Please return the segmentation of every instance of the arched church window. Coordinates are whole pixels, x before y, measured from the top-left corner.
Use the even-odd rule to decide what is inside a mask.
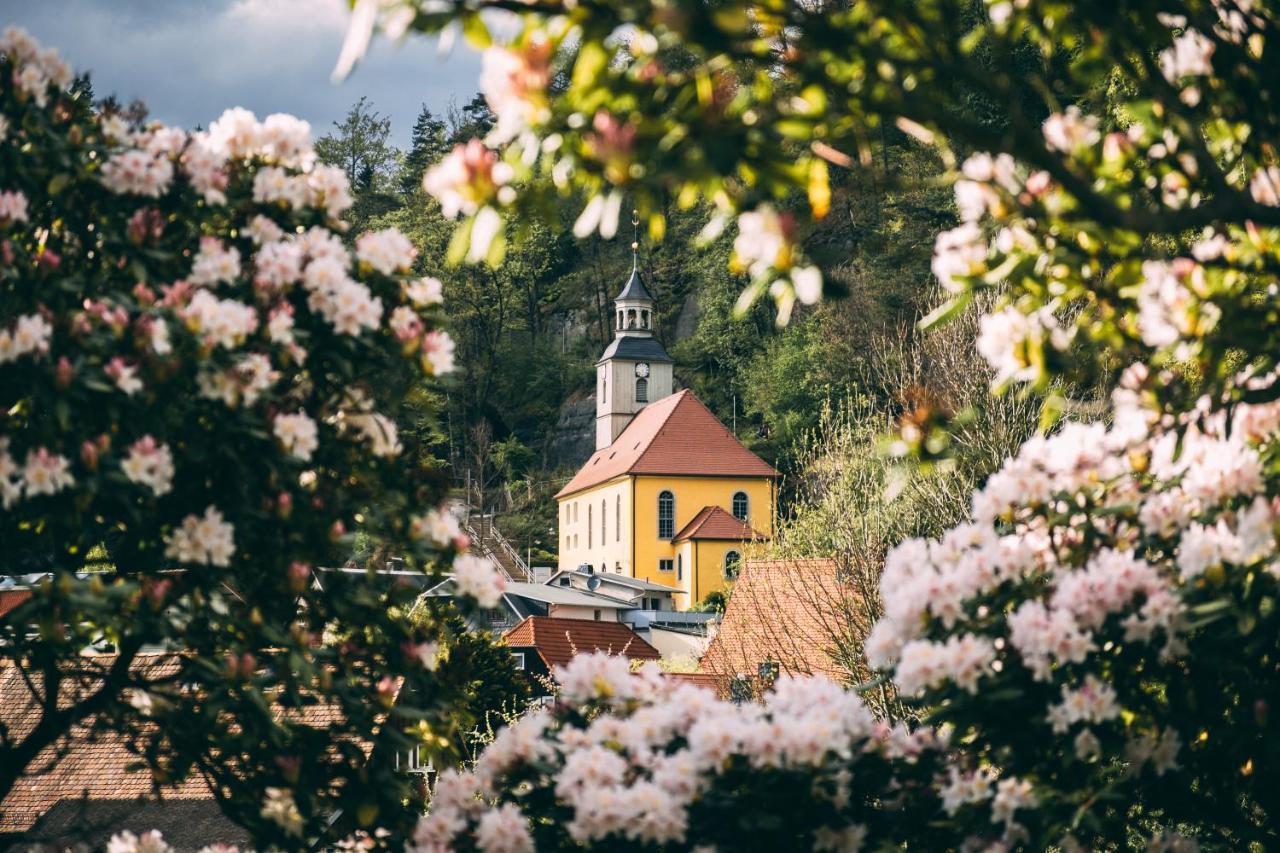
[[[624,313],[622,309],[619,309],[617,313],[617,329],[622,330],[624,327]]]
[[[663,490],[658,497],[658,534],[660,539],[671,539],[674,535],[674,496],[671,491]]]
[[[644,310],[642,313],[642,328],[647,329],[650,327],[650,311]]]
[[[732,513],[735,518],[745,522],[748,517],[749,508],[748,495],[743,491],[734,492],[732,499]]]
[[[636,382],[635,401],[639,403],[648,403],[648,383],[646,378],[637,378]]]
[[[741,554],[735,550],[730,550],[725,554],[724,569],[724,575],[728,580],[736,579],[740,571],[741,559]]]
[[[627,309],[627,329],[635,329],[637,322],[636,309]]]

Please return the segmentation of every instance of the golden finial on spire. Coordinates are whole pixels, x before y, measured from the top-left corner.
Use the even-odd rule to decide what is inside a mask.
[[[631,245],[633,252],[633,260],[635,260],[639,245],[638,238],[638,232],[639,218],[638,209],[633,209],[632,221],[633,229],[633,241]]]

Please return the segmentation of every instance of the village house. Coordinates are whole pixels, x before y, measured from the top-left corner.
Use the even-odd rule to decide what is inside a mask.
[[[749,449],[688,389],[673,393],[672,360],[653,333],[653,299],[635,267],[615,303],[615,337],[597,364],[596,451],[558,494],[559,569],[563,572],[588,565],[598,572],[643,580],[674,590],[677,609],[685,610],[732,581],[748,544],[773,536],[778,473]]]
[[[717,628],[699,664],[699,672],[711,676],[721,696],[759,695],[780,675],[823,675],[839,683],[846,682],[861,651],[856,632],[868,629],[872,618],[856,588],[847,582],[836,559],[801,559],[751,560],[745,562]]]
[[[547,695],[555,666],[565,666],[576,654],[598,652],[623,656],[633,661],[653,661],[661,658],[660,652],[625,625],[615,622],[533,616],[526,619],[506,633],[502,641],[511,649],[516,668],[528,674],[535,689],[535,695]]]

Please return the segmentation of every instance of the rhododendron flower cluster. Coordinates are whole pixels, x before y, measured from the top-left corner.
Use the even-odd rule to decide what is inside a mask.
[[[945,741],[926,728],[913,732],[877,721],[855,695],[824,679],[783,676],[761,704],[736,704],[718,699],[708,690],[672,681],[650,665],[634,673],[626,657],[584,653],[554,672],[560,688],[554,709],[531,712],[498,734],[469,771],[445,771],[413,840],[418,850],[553,850],[579,845],[598,850],[625,843],[677,849],[744,849],[774,844],[781,849],[853,849],[896,843],[914,833],[927,839],[928,829],[911,825],[910,818],[934,814],[940,803],[928,788],[944,761]],[[1004,787],[998,815],[988,811],[980,829],[995,841],[1031,801],[1023,790]],[[891,817],[879,805],[882,797],[892,798],[899,811]]]
[[[306,121],[229,109],[203,131],[189,132],[98,110],[71,82],[66,64],[14,28],[0,38],[0,436],[0,546],[17,572],[48,574],[17,609],[0,618],[0,668],[39,664],[48,694],[32,708],[53,707],[43,724],[56,740],[78,727],[106,727],[129,739],[146,771],[177,783],[196,766],[227,798],[229,817],[251,830],[261,849],[288,847],[331,830],[330,817],[373,807],[381,826],[363,841],[385,846],[392,827],[406,838],[417,815],[414,789],[392,768],[370,770],[365,755],[345,747],[382,738],[399,750],[412,746],[403,721],[368,714],[369,696],[388,707],[400,688],[417,698],[414,721],[433,727],[438,761],[457,751],[459,680],[429,653],[452,628],[433,616],[407,621],[415,592],[410,586],[354,594],[345,577],[312,584],[314,567],[343,565],[360,535],[429,578],[442,579],[469,543],[459,530],[440,538],[410,535],[411,519],[444,498],[420,433],[396,424],[407,400],[452,368],[452,342],[441,329],[443,285],[413,270],[417,252],[394,228],[344,239],[352,197],[342,170],[318,165]],[[24,729],[0,744],[0,799],[35,766],[24,766],[41,749]],[[459,561],[477,595],[489,601],[502,582],[491,563]],[[280,696],[333,709],[324,729],[282,709]],[[137,655],[141,649],[181,650],[164,677]],[[78,705],[71,687],[92,682],[111,713]],[[118,849],[163,847],[158,837],[118,837]],[[112,663],[91,673],[106,656],[84,657],[109,639]],[[433,416],[414,404],[415,419]]]

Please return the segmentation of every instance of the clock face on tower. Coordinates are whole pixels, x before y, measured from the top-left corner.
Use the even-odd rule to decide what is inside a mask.
[[[635,368],[635,373],[637,377],[644,378],[649,375],[649,365],[646,363],[638,363]]]

